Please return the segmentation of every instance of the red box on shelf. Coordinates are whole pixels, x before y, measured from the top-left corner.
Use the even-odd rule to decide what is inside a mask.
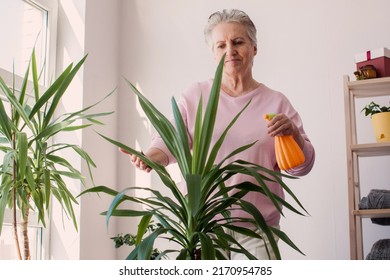
[[[386,48],[378,48],[380,49],[371,50],[355,55],[355,60],[358,71],[363,66],[369,65],[373,65],[375,68],[377,73],[377,77],[390,77],[390,50]]]

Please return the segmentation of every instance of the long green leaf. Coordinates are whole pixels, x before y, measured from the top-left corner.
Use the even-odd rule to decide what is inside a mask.
[[[219,231],[214,231],[214,232],[218,238],[218,239],[233,245],[235,245],[239,248],[238,249],[233,247],[234,246],[223,247],[227,250],[228,250],[241,253],[245,255],[249,260],[256,260],[256,257],[254,256],[245,249],[236,239],[232,237],[232,235],[226,233],[222,230],[217,230]]]
[[[265,195],[267,195],[266,194],[262,188],[257,185],[250,182],[244,182],[234,186],[235,189],[246,190],[252,192],[259,192]],[[291,211],[299,215],[305,216],[304,215],[303,213],[299,211],[284,199],[280,197],[275,194],[274,196],[275,200],[279,202],[282,205]]]
[[[140,104],[143,110],[151,123],[161,137],[168,149],[177,160],[178,165],[183,175],[188,173],[188,169],[184,155],[183,149],[181,146],[181,141],[175,128],[171,122],[160,112],[157,109],[143,94],[139,92],[137,88],[127,80],[126,80],[132,90],[137,96]]]
[[[123,200],[123,195],[124,197],[125,192],[129,190],[129,188],[127,188],[123,190],[116,195],[110,205],[108,211],[107,209],[106,218],[106,225],[108,228],[109,221],[112,215],[113,211],[117,210],[116,209]]]
[[[43,124],[43,128],[46,128],[50,122],[52,118],[63,95],[73,79],[85,61],[88,55],[85,55],[75,66],[66,77],[58,90],[55,94],[52,102],[47,113],[44,117]]]
[[[189,216],[195,217],[198,213],[200,205],[201,193],[201,175],[199,174],[187,174],[186,179],[187,190],[188,196],[188,200],[189,204],[188,205],[191,212],[190,212]]]
[[[32,54],[32,73],[33,83],[34,89],[35,103],[38,102],[39,98],[40,98],[39,87],[39,83],[37,71],[36,57],[35,53],[35,49],[34,47]],[[38,122],[41,123],[41,114],[38,110],[37,115],[38,113]]]
[[[101,99],[95,103],[86,107],[81,109],[81,110],[68,114],[68,115],[65,120],[74,118],[75,117],[79,116],[83,118],[86,118],[109,115],[113,113],[114,112],[95,113],[96,114],[87,115],[83,115],[83,113],[95,107],[102,102],[112,95],[116,90],[116,88],[110,92],[105,96]]]
[[[77,197],[79,197],[87,193],[98,193],[102,192],[112,196],[116,196],[119,192],[115,190],[105,186],[100,185],[100,186],[93,187],[85,190],[80,193]]]
[[[214,165],[215,160],[220,149],[228,132],[242,113],[249,105],[251,101],[249,101],[243,108],[233,119],[225,129],[218,140],[217,140],[210,153],[206,166],[204,170],[205,173],[208,173],[213,165]]]
[[[251,230],[251,229],[240,226],[237,226],[229,224],[225,224],[224,227],[228,229],[237,233],[239,233],[249,237],[258,239],[262,239],[262,236]]]
[[[71,192],[67,189],[66,185],[60,176],[57,174],[52,173],[51,177],[56,183],[58,187],[58,189],[52,188],[52,192],[60,203],[63,208],[67,214],[68,214],[70,219],[71,219],[76,230],[78,231],[78,225],[76,217],[74,212],[73,205],[74,204],[78,204],[78,203]]]
[[[137,260],[139,248],[138,246],[134,248],[126,258],[126,260]]]
[[[291,247],[303,255],[305,255],[294,243],[284,232],[276,228],[272,227],[271,228],[272,232],[277,236],[283,241]]]
[[[34,189],[30,187],[30,191],[31,197],[37,209],[38,217],[38,219],[41,223],[42,221],[43,226],[46,227],[45,216],[45,210],[44,206],[45,200],[44,202],[43,196],[39,187]],[[29,205],[29,201],[26,201],[25,204],[28,205]]]
[[[1,88],[2,88],[5,95],[6,95],[7,101],[9,101],[12,106],[14,114],[15,115],[19,115],[24,121],[25,125],[27,125],[31,131],[34,131],[34,127],[31,122],[30,122],[25,110],[24,105],[19,103],[19,101],[14,94],[7,86],[0,76],[0,82]],[[9,122],[9,127],[10,127],[14,124],[10,122]],[[1,114],[1,110],[0,108],[0,112]]]
[[[78,204],[78,202],[68,188],[61,175],[62,175],[63,172],[54,170],[52,170],[51,173],[52,182],[55,182],[57,185],[59,190],[64,193],[65,196],[64,197],[71,203]],[[55,184],[52,184],[52,188],[54,185]]]
[[[195,121],[193,145],[192,154],[193,152],[192,165],[192,174],[196,174],[196,166],[198,166],[198,163],[199,155],[201,147],[200,148],[201,142],[200,144],[201,138],[200,140],[202,126],[203,106],[203,95],[201,94],[198,105],[197,110],[196,118]]]
[[[200,148],[199,157],[197,160],[197,165],[195,168],[195,173],[203,174],[204,169],[206,162],[212,137],[216,118],[220,92],[222,77],[225,55],[221,59],[218,66],[215,74],[213,83],[203,119],[203,121],[199,145]]]
[[[23,105],[26,102],[24,102],[26,94],[27,86],[28,82],[29,72],[30,66],[29,68],[30,63],[30,61],[23,79],[20,91],[19,99],[19,103]],[[15,114],[14,117],[15,128],[19,126],[20,116],[19,114]]]
[[[70,172],[71,171],[54,170],[53,170],[50,172],[54,175],[65,176],[70,178],[80,180],[84,185],[84,181],[85,177],[80,173],[82,172],[74,170]]]
[[[74,122],[72,121],[63,121],[63,122],[52,124],[54,125],[47,126],[43,129],[41,130],[39,134],[35,136],[36,137],[29,142],[34,142],[43,139],[47,139],[53,136],[61,131],[65,130],[68,126]]]
[[[11,127],[12,127],[10,118],[8,116],[3,103],[2,99],[0,97],[0,123],[1,129],[5,137],[10,141],[11,141],[12,137]],[[7,91],[9,91],[9,89],[8,87],[2,78],[0,76],[0,86],[3,92],[6,94]],[[10,94],[9,92],[7,93]]]
[[[29,119],[33,118],[35,114],[39,113],[43,107],[48,105],[48,102],[56,92],[57,92],[64,81],[69,75],[69,74],[72,69],[73,64],[70,64],[61,74],[54,82],[36,102],[34,106],[29,114]]]
[[[152,218],[152,216],[151,214],[147,214],[143,216],[139,224],[138,225],[137,235],[135,245],[139,245],[140,244],[143,237],[149,225]]]
[[[46,169],[45,169],[43,173],[44,177],[44,181],[45,197],[45,201],[46,209],[49,209],[51,193],[51,174],[50,170]]]
[[[18,157],[17,167],[18,169],[18,179],[22,181],[24,180],[26,168],[27,166],[27,156],[28,151],[27,134],[23,132],[20,132],[16,134],[17,145]]]
[[[216,254],[214,246],[212,241],[210,237],[206,234],[202,232],[200,232],[198,233],[201,245],[201,259],[204,260],[214,260],[215,258],[215,254]]]
[[[297,177],[292,176],[282,173],[273,171],[265,168],[259,165],[241,160],[237,160],[237,163],[244,165],[250,166],[256,170],[257,170],[259,174],[267,174],[272,177],[272,181],[274,181],[281,185],[281,186],[291,197],[299,206],[302,210],[304,210],[309,216],[309,214],[302,204],[296,196],[288,186],[283,182],[282,177],[288,178],[291,179],[297,179]]]
[[[126,209],[116,209],[111,212],[111,216],[114,217],[143,217],[147,215],[150,215],[151,212],[149,211],[141,211]],[[101,215],[107,215],[107,211],[103,212],[102,211]]]
[[[68,132],[72,131],[81,130],[88,127],[92,126],[92,124],[83,124],[85,125],[69,126],[65,127],[59,131],[64,131]]]
[[[156,239],[159,235],[163,234],[167,231],[165,229],[159,228],[141,242],[138,246],[139,247],[138,254],[138,260],[150,260],[152,251],[154,246],[154,243]]]
[[[109,138],[103,135],[98,133],[101,136],[108,141],[127,152],[135,155],[141,159],[149,166],[157,172],[160,178],[167,187],[171,190],[173,195],[175,196],[177,200],[183,203],[185,199],[179,188],[177,187],[175,182],[173,180],[170,175],[163,166],[159,164],[152,161],[142,153],[131,148],[119,142]]]
[[[31,165],[30,161],[28,161],[28,165],[26,169],[26,178],[27,184],[31,189],[35,189],[37,188],[34,178],[33,170],[34,171]]]
[[[8,200],[10,196],[10,192],[12,188],[12,184],[10,182],[7,184],[2,184],[1,188],[0,189],[1,190],[0,193],[0,234],[1,236],[2,228],[4,221],[5,210],[8,203]]]
[[[192,159],[186,126],[178,106],[173,96],[172,98],[172,108],[179,140],[181,141],[181,145],[178,145],[178,152],[182,161],[182,165],[187,169],[183,171],[183,175],[188,174],[191,172],[192,168]]]
[[[40,95],[39,92],[38,78],[37,69],[36,58],[35,51],[35,47],[32,52],[32,68],[33,84],[34,88],[35,100],[36,102],[38,100]]]
[[[84,150],[78,146],[74,145],[69,146],[82,157],[81,158],[85,160],[89,167],[91,166],[96,167],[97,167],[95,163],[89,154]],[[92,176],[92,173],[90,169],[90,173]]]
[[[267,224],[263,216],[259,210],[252,204],[243,200],[241,200],[242,209],[251,215],[257,223],[259,227],[264,233],[267,237],[274,254],[275,254],[276,259],[281,259],[281,257],[280,252],[275,239],[270,228]],[[268,248],[265,242],[265,246],[268,252]]]

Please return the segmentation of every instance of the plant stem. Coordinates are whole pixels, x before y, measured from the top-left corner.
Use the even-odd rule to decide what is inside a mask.
[[[29,241],[28,231],[29,213],[29,207],[30,206],[26,205],[23,217],[23,221],[21,224],[21,228],[23,239],[24,254],[24,258],[25,260],[29,260],[31,259]]]
[[[12,198],[13,219],[13,232],[18,259],[22,261],[21,251],[19,241],[18,233],[17,224],[16,195],[16,171],[17,173],[16,166],[16,160],[14,156],[13,163],[13,167],[12,165],[13,170],[12,179],[14,186],[13,185]],[[12,144],[14,151],[16,147],[16,145],[15,132],[12,132]]]

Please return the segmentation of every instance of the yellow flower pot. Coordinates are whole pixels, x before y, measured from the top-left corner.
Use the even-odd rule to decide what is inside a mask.
[[[378,142],[390,142],[390,112],[383,112],[381,113],[377,113],[371,116],[374,131],[376,140]]]

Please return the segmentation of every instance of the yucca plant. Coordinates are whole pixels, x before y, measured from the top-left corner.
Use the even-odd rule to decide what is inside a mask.
[[[126,259],[149,259],[155,242],[156,238],[166,238],[179,245],[176,259],[226,259],[226,251],[242,252],[250,259],[256,259],[232,237],[232,231],[262,240],[266,236],[269,240],[271,247],[277,258],[282,259],[274,235],[278,237],[292,247],[300,252],[299,248],[292,242],[284,232],[267,224],[261,212],[252,204],[245,200],[245,195],[251,192],[258,192],[270,198],[277,209],[282,213],[283,206],[299,214],[303,214],[281,198],[272,193],[267,186],[267,181],[277,181],[304,211],[302,205],[282,180],[283,174],[243,160],[226,163],[229,158],[251,147],[255,143],[250,143],[233,151],[221,162],[215,163],[216,156],[230,128],[245,109],[249,103],[236,115],[215,144],[211,147],[211,142],[218,104],[221,83],[224,57],[216,70],[213,84],[204,114],[202,107],[202,98],[199,102],[192,150],[190,147],[184,123],[176,101],[172,97],[172,106],[175,123],[173,124],[161,113],[128,81],[131,88],[137,96],[141,106],[152,124],[161,136],[169,150],[176,159],[187,188],[186,194],[182,193],[176,183],[164,167],[150,160],[142,153],[119,142],[101,135],[106,139],[118,147],[139,157],[157,173],[165,187],[169,189],[171,196],[165,196],[153,188],[129,187],[119,192],[105,186],[98,186],[87,190],[81,194],[94,192],[103,193],[115,196],[109,208],[105,213],[107,225],[111,216],[141,217],[138,227],[137,239],[134,248]],[[231,186],[225,185],[225,181],[236,174],[244,174],[254,177],[258,184],[246,182]],[[136,189],[146,190],[152,193],[150,197],[136,197],[125,194]],[[152,218],[158,222],[160,226],[148,236],[144,236],[145,230]],[[231,215],[230,209],[240,209],[250,214],[250,220]],[[237,222],[248,222],[265,232],[263,236],[248,228],[238,225]],[[121,207],[124,202],[131,202],[136,207],[139,203],[145,210],[135,210]],[[166,249],[162,254],[173,253],[176,249]]]
[[[39,79],[39,74],[36,64],[35,50],[33,52],[20,89],[16,89],[14,85],[10,86],[0,76],[0,87],[5,99],[11,105],[11,110],[6,110],[4,101],[0,98],[0,149],[3,153],[3,159],[0,168],[1,183],[0,188],[0,235],[4,222],[4,216],[7,208],[12,209],[13,215],[13,230],[18,258],[22,259],[21,246],[24,252],[24,259],[31,259],[28,235],[29,215],[30,211],[37,212],[38,222],[45,227],[52,198],[56,199],[61,205],[68,217],[73,221],[74,227],[78,228],[73,206],[78,203],[74,196],[67,187],[65,178],[75,179],[85,183],[85,177],[65,158],[60,153],[66,150],[72,150],[80,156],[88,165],[92,181],[91,167],[95,167],[95,164],[87,152],[77,145],[65,143],[57,143],[54,138],[58,133],[63,132],[81,130],[93,124],[102,124],[97,118],[109,114],[110,112],[90,114],[85,113],[101,101],[76,112],[66,112],[58,117],[57,109],[70,83],[85,61],[87,56],[83,57],[76,65],[70,64],[42,94],[38,85]],[[30,74],[33,86],[32,93],[26,92]],[[20,245],[18,230],[19,220],[23,241],[23,246]],[[19,208],[21,217],[17,213]]]

